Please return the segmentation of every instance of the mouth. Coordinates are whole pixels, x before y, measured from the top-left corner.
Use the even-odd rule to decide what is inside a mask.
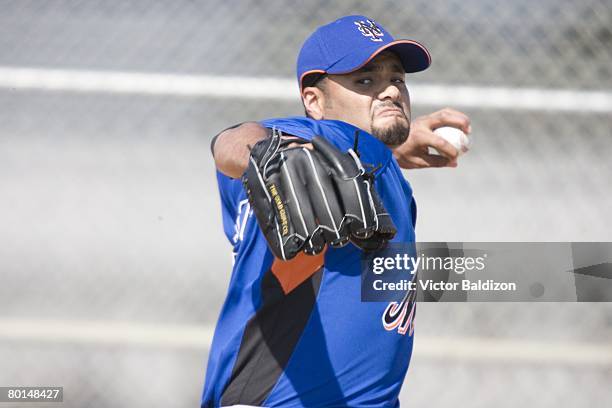
[[[405,118],[406,116],[402,109],[401,109],[394,107],[387,107],[389,108],[384,108],[378,111],[376,115],[377,116],[381,117],[382,116],[400,116]]]

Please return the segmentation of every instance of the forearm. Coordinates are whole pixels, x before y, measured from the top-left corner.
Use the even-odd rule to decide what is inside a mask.
[[[246,169],[250,152],[247,146],[253,146],[268,135],[268,130],[256,122],[246,122],[237,127],[228,129],[220,133],[216,138],[213,148],[213,155],[217,169],[222,173],[233,178],[240,178]]]

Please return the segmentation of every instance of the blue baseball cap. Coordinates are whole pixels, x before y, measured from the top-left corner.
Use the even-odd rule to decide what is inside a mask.
[[[431,56],[427,49],[416,41],[404,39],[395,40],[390,33],[372,19],[362,15],[352,15],[343,17],[333,22],[318,28],[304,43],[300,51],[297,61],[297,77],[301,91],[303,86],[303,80],[307,75],[316,73],[323,74],[343,74],[352,72],[359,69],[384,50],[392,50],[400,59],[406,73],[410,73],[425,70],[431,63]]]

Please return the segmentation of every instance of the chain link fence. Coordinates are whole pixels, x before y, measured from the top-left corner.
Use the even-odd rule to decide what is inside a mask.
[[[70,73],[95,72],[97,78],[116,73],[151,74],[177,77],[241,77],[255,84],[263,78],[294,79],[295,58],[303,40],[315,27],[346,14],[367,14],[397,36],[423,42],[433,54],[431,69],[406,77],[417,116],[446,106],[460,86],[469,88],[477,103],[457,107],[472,116],[474,147],[456,169],[406,171],[419,205],[417,236],[423,241],[610,241],[612,154],[612,4],[609,0],[563,1],[362,1],[170,2],[133,0],[124,2],[5,1],[0,16],[0,180],[0,272],[0,385],[64,385],[64,406],[197,406],[203,382],[209,336],[224,298],[231,265],[230,249],[223,235],[209,140],[221,129],[246,120],[301,114],[301,104],[297,98],[247,99],[236,96],[247,88],[225,95],[133,92],[116,88],[98,91],[70,88]],[[612,401],[612,345],[612,307],[607,304],[467,304],[420,304],[416,326],[415,353],[400,400],[407,406],[513,406],[524,404],[546,407],[609,406]],[[602,352],[600,360],[519,358],[524,349],[546,350],[546,345],[566,345],[577,355]],[[457,347],[488,343],[493,351],[484,359],[427,346],[441,339],[457,340]],[[27,88],[1,73],[37,69]],[[503,87],[512,102],[501,108],[491,105],[489,91]],[[447,91],[436,99],[420,99],[417,90],[430,85],[441,86]],[[521,88],[540,92],[534,108],[522,108]],[[558,91],[569,91],[571,109],[550,108]],[[67,79],[52,89],[41,77],[64,69]]]

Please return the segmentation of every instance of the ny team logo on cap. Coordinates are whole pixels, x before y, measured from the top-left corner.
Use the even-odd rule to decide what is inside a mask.
[[[378,27],[374,21],[367,19],[366,22],[362,21],[355,21],[354,23],[362,34],[363,35],[370,38],[373,41],[379,42],[383,40],[380,38],[384,36],[384,32]]]

